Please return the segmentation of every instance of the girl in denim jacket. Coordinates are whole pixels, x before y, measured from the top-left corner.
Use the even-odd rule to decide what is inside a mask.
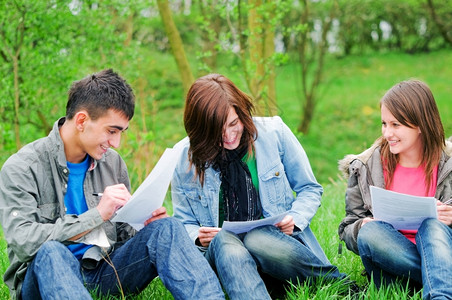
[[[188,137],[178,144],[185,149],[173,176],[172,197],[175,217],[183,222],[193,241],[198,245],[217,274],[230,299],[270,299],[269,293],[262,278],[270,278],[272,282],[303,281],[324,275],[328,278],[340,278],[344,276],[329,262],[309,226],[319,206],[323,190],[313,175],[306,153],[294,135],[279,117],[265,118],[252,118],[253,105],[251,99],[223,75],[212,74],[200,78],[193,84],[187,95],[184,116],[184,124]],[[259,227],[245,233],[237,234],[221,229],[223,221],[251,221],[278,215],[284,212],[289,212],[278,224]]]

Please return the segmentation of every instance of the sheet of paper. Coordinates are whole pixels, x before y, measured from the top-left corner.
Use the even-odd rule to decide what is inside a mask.
[[[177,162],[181,153],[182,148],[167,148],[164,152],[159,160],[151,172],[144,181],[137,189],[127,203],[115,213],[116,214],[111,221],[116,222],[125,222],[129,224],[137,230],[141,230],[144,226],[144,222],[151,217],[152,212],[163,205],[163,202]]]
[[[222,229],[230,231],[237,234],[247,232],[257,227],[258,227],[266,225],[274,225],[280,222],[288,213],[289,212],[284,212],[284,213],[271,217],[257,220],[253,221],[224,221],[223,224]]]
[[[84,238],[83,243],[88,244],[96,245],[100,247],[106,248],[110,247],[110,245],[108,239],[104,230],[101,226],[98,226],[85,235]]]
[[[414,230],[418,229],[423,220],[427,218],[437,218],[437,210],[436,199],[433,197],[422,197],[409,195],[395,192],[372,186],[370,186],[371,197],[372,199],[373,214],[374,218],[387,222],[393,225],[395,229]]]

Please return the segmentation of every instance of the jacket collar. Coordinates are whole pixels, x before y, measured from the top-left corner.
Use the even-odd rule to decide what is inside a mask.
[[[349,178],[349,165],[355,160],[359,160],[365,164],[366,164],[374,152],[376,148],[378,148],[380,144],[382,138],[380,137],[375,141],[371,147],[359,154],[352,154],[346,155],[343,159],[338,162],[338,167],[344,177],[347,179]],[[440,162],[440,166],[446,163],[452,155],[452,136],[447,140],[445,142],[445,146]],[[452,160],[448,163],[452,165]]]
[[[381,138],[378,138],[373,144],[372,146],[359,154],[352,154],[346,155],[343,159],[338,161],[338,167],[344,177],[344,178],[348,179],[350,174],[349,173],[349,165],[355,160],[359,160],[365,164],[367,163],[367,162],[374,152],[376,148],[378,148],[380,144]]]

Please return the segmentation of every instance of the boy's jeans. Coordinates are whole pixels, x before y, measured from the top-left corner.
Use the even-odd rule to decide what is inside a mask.
[[[102,262],[95,270],[87,270],[80,267],[80,263],[70,251],[61,243],[54,241],[46,242],[40,249],[27,271],[21,294],[23,299],[92,299],[86,287],[91,290],[97,290],[98,294],[116,294],[120,293],[116,271],[119,277],[119,281],[125,294],[141,292],[158,275],[167,289],[171,292],[175,299],[224,299],[224,295],[217,277],[209,265],[190,239],[183,225],[174,218],[166,218],[152,222],[146,226],[122,246],[110,254],[109,258],[115,270],[106,262]]]

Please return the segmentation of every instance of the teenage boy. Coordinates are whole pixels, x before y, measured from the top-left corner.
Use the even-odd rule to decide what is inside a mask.
[[[176,299],[223,299],[224,295],[216,276],[202,255],[194,246],[181,223],[168,215],[164,207],[156,209],[145,223],[145,227],[137,232],[126,223],[113,223],[109,221],[117,209],[125,204],[130,197],[130,184],[125,163],[115,150],[110,149],[119,146],[122,132],[126,130],[134,113],[134,95],[130,85],[110,68],[74,82],[69,91],[66,116],[56,121],[50,134],[25,146],[5,162],[0,173],[0,219],[8,245],[9,267],[4,275],[4,281],[9,286],[12,299],[91,299],[90,292],[100,295],[141,292],[157,275]],[[95,234],[106,236],[109,247],[100,247],[93,244]]]

